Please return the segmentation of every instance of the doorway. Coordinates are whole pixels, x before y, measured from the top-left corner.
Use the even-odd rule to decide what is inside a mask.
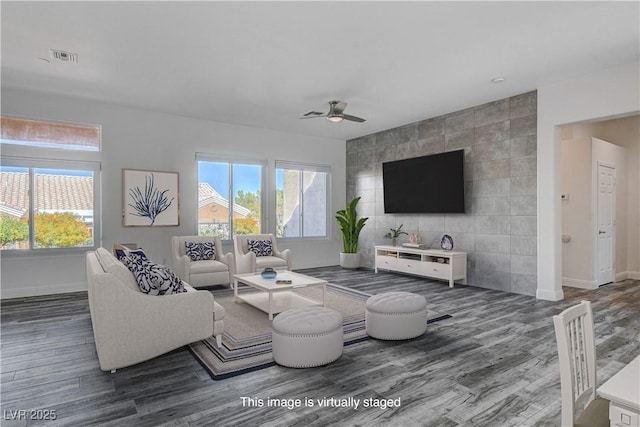
[[[638,253],[640,189],[639,183],[640,145],[640,116],[636,116],[568,125],[560,127],[561,167],[560,182],[561,194],[562,266],[562,285],[587,289],[594,289],[605,284],[636,277]]]

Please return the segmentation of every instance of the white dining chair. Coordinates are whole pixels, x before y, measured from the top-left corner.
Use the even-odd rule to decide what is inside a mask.
[[[605,427],[610,425],[608,416],[609,404],[608,400],[596,397],[596,357],[594,337],[594,324],[591,304],[588,300],[565,310],[558,315],[553,316],[558,350],[560,370],[562,407],[561,416],[561,426],[566,427],[580,426]],[[579,417],[575,419],[576,409],[584,408]]]

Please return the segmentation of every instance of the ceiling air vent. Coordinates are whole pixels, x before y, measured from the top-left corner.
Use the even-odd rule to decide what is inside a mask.
[[[64,62],[74,63],[78,63],[78,54],[60,50],[58,50],[50,49],[50,57],[53,59]]]

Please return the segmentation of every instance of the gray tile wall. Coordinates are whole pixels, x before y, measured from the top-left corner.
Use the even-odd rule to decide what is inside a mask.
[[[536,127],[537,92],[531,92],[517,96],[347,141],[347,199],[362,196],[358,210],[360,215],[370,217],[361,235],[360,246],[362,266],[373,267],[373,245],[378,244],[390,244],[389,240],[382,237],[392,228],[396,228],[401,224],[408,233],[418,233],[430,247],[438,247],[443,234],[452,235],[455,249],[468,252],[468,285],[530,295],[535,295],[537,286],[536,269],[537,260],[536,245]],[[384,214],[382,168],[383,162],[433,154],[458,149],[465,149],[465,200],[467,213],[454,215],[410,214]],[[399,243],[408,240],[403,235]]]

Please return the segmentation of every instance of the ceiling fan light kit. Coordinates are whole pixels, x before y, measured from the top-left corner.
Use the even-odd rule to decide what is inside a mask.
[[[357,116],[347,115],[343,113],[347,105],[347,102],[334,100],[329,102],[329,110],[327,113],[323,113],[315,111],[311,111],[303,115],[300,119],[324,117],[328,120],[335,123],[340,122],[344,120],[352,121],[361,123],[366,120]]]

